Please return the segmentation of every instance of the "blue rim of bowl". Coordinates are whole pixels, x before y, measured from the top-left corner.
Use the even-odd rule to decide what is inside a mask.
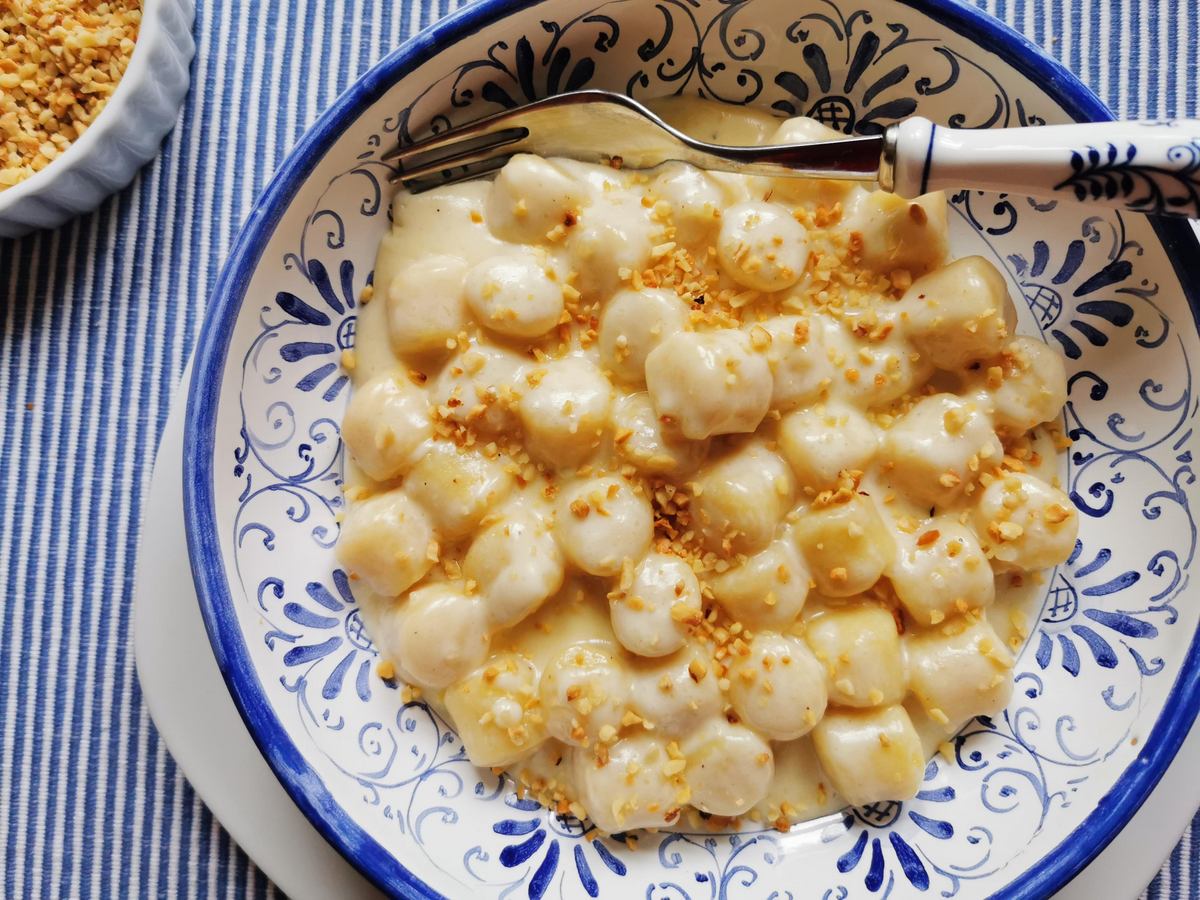
[[[212,459],[220,385],[238,311],[254,271],[286,207],[332,142],[397,81],[450,45],[502,19],[546,0],[479,0],[427,28],[380,61],[343,93],[302,136],[257,200],[235,240],[212,295],[195,354],[195,372],[187,406],[183,468],[184,512],[191,566],[206,627],[219,667],[250,733],[281,783],[318,831],[352,864],[384,891],[422,898],[441,898],[360,827],[328,791],[273,712],[252,665],[237,620],[216,533]],[[1142,750],[1092,812],[1046,856],[993,895],[997,897],[1034,898],[1047,897],[1072,879],[1109,843],[1137,811],[1172,761],[1200,708],[1200,635],[1193,638],[1183,667]],[[1113,113],[1072,73],[1006,24],[958,0],[896,0],[985,48],[1044,90],[1063,110],[1078,121],[1111,121]],[[1200,267],[1187,268],[1183,261],[1197,252],[1196,238],[1186,220],[1152,219],[1155,232],[1174,267],[1200,333]]]

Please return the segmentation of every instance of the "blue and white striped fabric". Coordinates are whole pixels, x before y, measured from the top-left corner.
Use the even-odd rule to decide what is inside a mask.
[[[138,690],[130,645],[130,606],[140,514],[154,453],[174,390],[202,318],[206,296],[239,223],[277,162],[322,108],[383,53],[456,5],[450,0],[199,0],[192,92],[160,158],[99,211],[56,232],[0,243],[0,436],[0,570],[6,574],[0,632],[0,898],[220,897],[273,896],[277,892],[226,835],[183,780],[156,735]],[[1197,41],[1200,0],[979,0],[979,4],[1049,49],[1124,117],[1197,116]],[[1146,894],[1151,898],[1200,898],[1200,817]]]

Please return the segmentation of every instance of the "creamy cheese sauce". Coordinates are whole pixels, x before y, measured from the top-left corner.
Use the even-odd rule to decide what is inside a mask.
[[[674,826],[697,809],[720,819],[746,816],[783,827],[842,806],[914,796],[927,758],[970,718],[1002,710],[1011,692],[1012,655],[1024,642],[1044,570],[1065,559],[1074,543],[1077,519],[1057,480],[1064,440],[1054,427],[1066,398],[1063,363],[1044,343],[1011,335],[1014,315],[1003,277],[981,257],[947,260],[946,198],[938,193],[909,201],[842,182],[809,182],[707,173],[676,163],[648,173],[519,155],[495,178],[397,198],[376,265],[374,298],[361,309],[356,348],[343,359],[356,385],[344,423],[349,507],[338,546],[385,664],[453,722],[476,764],[506,769],[541,802],[593,821],[604,831]],[[698,100],[672,100],[660,109],[678,127],[701,138],[740,145],[836,137],[811,119],[786,120]]]

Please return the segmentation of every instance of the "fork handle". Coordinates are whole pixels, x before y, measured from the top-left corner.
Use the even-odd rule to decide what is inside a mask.
[[[921,118],[909,118],[889,132],[881,178],[886,184],[887,156],[891,154],[893,191],[909,199],[929,191],[968,189],[1012,193],[1051,199],[1066,199],[1153,214],[1170,214],[1200,218],[1200,120],[1134,121],[980,130],[946,128]]]

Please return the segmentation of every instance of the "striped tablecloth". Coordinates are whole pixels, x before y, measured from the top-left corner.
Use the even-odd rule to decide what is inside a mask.
[[[259,897],[277,893],[204,808],[171,761],[153,728],[139,691],[130,646],[131,597],[140,514],[153,456],[173,393],[202,319],[206,296],[238,225],[276,164],[316,115],[374,60],[456,4],[445,0],[199,0],[195,27],[198,43],[191,94],[160,158],[100,210],[57,231],[0,243],[0,436],[0,569],[6,576],[0,621],[0,898]],[[1051,51],[1124,117],[1197,116],[1197,40],[1200,0],[981,0],[981,5]],[[1150,898],[1200,898],[1200,817],[1148,891]]]

